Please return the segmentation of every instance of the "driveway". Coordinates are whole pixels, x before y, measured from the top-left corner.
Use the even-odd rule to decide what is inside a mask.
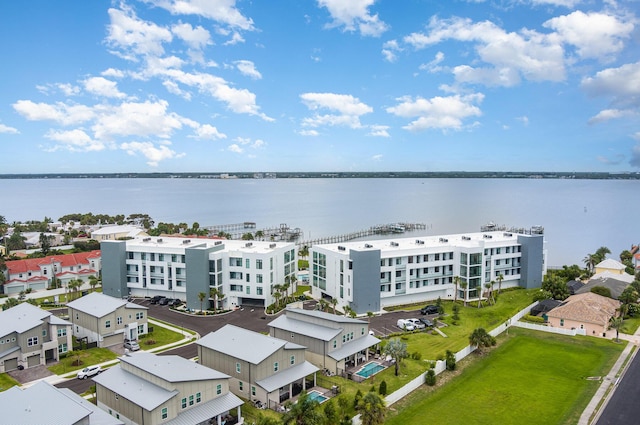
[[[27,368],[20,370],[15,370],[7,372],[9,376],[10,376],[16,380],[21,384],[45,378],[54,374],[48,370],[46,365],[40,365],[35,367]]]

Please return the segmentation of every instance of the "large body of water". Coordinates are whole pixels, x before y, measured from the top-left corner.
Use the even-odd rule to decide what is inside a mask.
[[[490,221],[500,225],[528,228],[535,225],[544,226],[547,244],[549,265],[578,264],[582,266],[584,257],[602,246],[608,247],[616,260],[621,251],[640,242],[640,221],[635,214],[640,208],[640,180],[480,179],[229,179],[0,179],[0,213],[8,222],[34,219],[41,220],[46,216],[55,219],[70,213],[118,214],[147,213],[157,222],[188,223],[198,222],[202,226],[238,223],[246,221],[256,222],[258,228],[276,227],[283,223],[303,229],[305,239],[313,239],[366,229],[373,225],[397,222],[416,222],[426,224],[428,229],[408,236],[474,232]]]

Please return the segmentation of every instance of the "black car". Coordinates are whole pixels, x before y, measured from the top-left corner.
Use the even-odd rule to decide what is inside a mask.
[[[165,298],[165,297],[161,295],[157,295],[153,297],[152,296],[150,303],[153,304],[157,304],[159,303],[161,299]]]
[[[432,327],[434,326],[434,322],[431,320],[425,317],[423,317],[418,320],[423,323],[426,327]]]
[[[177,299],[171,299],[168,303],[169,306],[174,306],[176,307],[181,305],[182,303],[182,301],[181,300],[176,298]]]
[[[171,300],[170,298],[162,297],[158,302],[159,305],[168,305]]]
[[[427,305],[420,310],[421,314],[424,315],[436,314],[440,311],[439,310],[438,306],[434,305]]]

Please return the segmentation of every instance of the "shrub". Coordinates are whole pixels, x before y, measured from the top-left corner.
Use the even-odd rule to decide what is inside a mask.
[[[412,353],[411,354],[411,358],[414,360],[420,360],[422,355],[418,352],[414,352]]]
[[[387,394],[387,386],[386,381],[383,380],[380,384],[379,387],[379,394],[384,396],[385,395]]]
[[[450,371],[451,371],[455,370],[456,366],[456,360],[455,355],[452,351],[448,350],[446,352],[446,369]]]
[[[145,344],[148,345],[152,345],[156,344],[156,340],[152,339],[153,338],[149,338],[145,340]]]
[[[434,369],[429,369],[426,374],[425,377],[425,384],[430,386],[434,386],[436,383],[436,375]]]
[[[353,407],[356,408],[358,405],[360,400],[362,399],[363,395],[360,389],[358,389],[354,397]]]
[[[545,319],[542,317],[530,315],[528,314],[523,317],[523,320],[533,323],[545,323]]]

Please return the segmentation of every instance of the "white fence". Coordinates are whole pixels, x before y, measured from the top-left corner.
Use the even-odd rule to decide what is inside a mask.
[[[579,335],[586,336],[586,329],[569,329],[552,327],[543,325],[523,322],[515,322],[511,325],[518,327],[534,330],[564,335],[573,336]]]

